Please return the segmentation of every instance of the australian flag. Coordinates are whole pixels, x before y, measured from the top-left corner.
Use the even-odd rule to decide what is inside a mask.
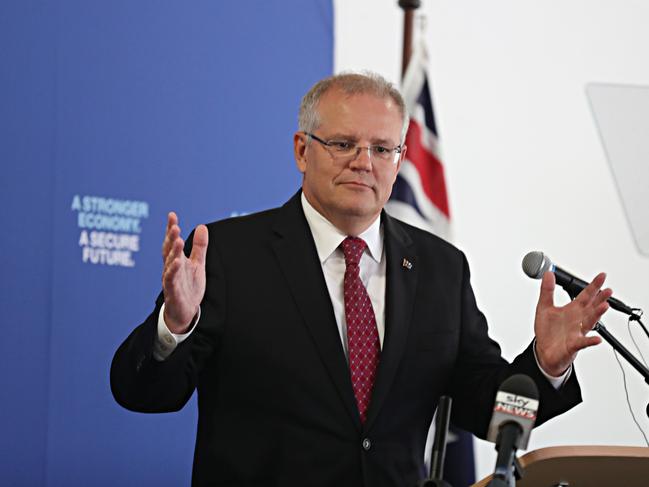
[[[408,223],[450,240],[450,213],[443,165],[440,158],[437,130],[426,71],[427,59],[423,46],[414,51],[404,77],[402,90],[410,118],[406,139],[407,153],[395,182],[390,199],[386,206],[387,211],[392,215]]]
[[[406,222],[435,234],[447,240],[451,239],[450,213],[443,165],[440,157],[438,137],[429,85],[427,77],[427,56],[424,48],[421,46],[414,51],[404,76],[402,90],[410,117],[410,121],[406,137],[407,153],[393,187],[391,198],[385,208],[392,215]],[[444,472],[444,479],[454,487],[465,487],[475,482],[475,466],[472,434],[450,425]],[[426,464],[430,462],[430,450],[432,446],[433,429],[431,426],[426,449]]]

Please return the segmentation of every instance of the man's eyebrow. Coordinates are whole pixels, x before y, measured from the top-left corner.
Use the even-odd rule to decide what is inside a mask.
[[[331,141],[334,140],[342,140],[350,142],[357,143],[360,139],[357,135],[342,133],[338,132],[331,135],[327,136],[327,140]],[[392,140],[384,138],[373,138],[370,142],[371,145],[379,145],[392,148],[399,145]]]
[[[359,138],[354,135],[348,134],[337,132],[339,133],[334,133],[328,136],[327,139],[330,140],[343,140],[352,142],[356,142]]]
[[[371,141],[372,145],[379,145],[389,147],[397,147],[398,145],[391,140],[389,139],[378,138]]]

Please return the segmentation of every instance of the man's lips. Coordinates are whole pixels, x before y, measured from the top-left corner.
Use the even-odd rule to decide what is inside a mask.
[[[339,184],[349,186],[351,187],[362,188],[372,189],[372,186],[370,184],[360,181],[344,181],[339,183]]]

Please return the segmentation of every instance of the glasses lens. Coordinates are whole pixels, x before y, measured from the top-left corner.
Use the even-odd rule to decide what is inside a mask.
[[[334,155],[343,157],[354,154],[356,152],[356,148],[355,144],[347,141],[340,140],[332,140],[327,143],[328,146],[334,154]]]
[[[371,146],[371,156],[373,160],[378,161],[395,164],[398,162],[399,154],[400,151],[382,146]]]
[[[389,161],[393,160],[394,151],[385,147],[381,146],[371,146],[371,150],[372,158],[383,161]]]

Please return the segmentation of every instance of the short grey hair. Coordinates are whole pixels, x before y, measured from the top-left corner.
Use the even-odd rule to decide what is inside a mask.
[[[361,73],[345,72],[325,78],[316,83],[303,97],[300,106],[298,118],[298,127],[300,131],[311,133],[319,127],[320,121],[318,110],[318,104],[325,93],[332,89],[338,89],[347,95],[368,94],[374,95],[380,98],[392,98],[403,117],[400,143],[404,142],[409,120],[405,102],[400,92],[394,85],[379,74],[367,71]]]

